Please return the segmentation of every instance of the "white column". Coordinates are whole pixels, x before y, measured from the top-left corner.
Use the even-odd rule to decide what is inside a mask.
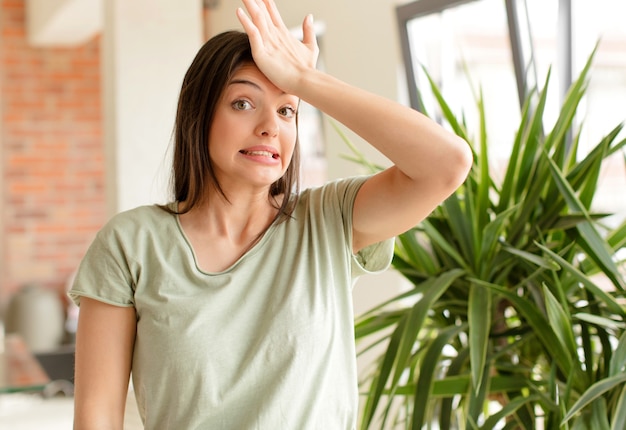
[[[139,205],[166,202],[167,190],[170,168],[170,157],[166,155],[170,147],[177,100],[183,76],[202,42],[202,0],[106,0],[104,4],[104,18],[102,47],[104,119],[107,154],[107,204],[110,215]]]
[[[0,213],[0,295],[0,318],[0,338],[2,338],[2,342],[0,348],[0,354],[4,346],[4,301],[4,297],[7,291],[3,291],[5,268],[5,237],[4,222],[5,214],[3,210]],[[3,135],[2,131],[3,123],[3,119],[0,118],[0,203],[3,205],[7,204],[5,199],[4,178],[6,173],[4,168],[5,162],[3,151],[4,146],[2,141]],[[2,82],[0,82],[0,114],[4,114],[4,107],[2,87]],[[2,44],[0,42],[0,56],[4,55],[3,54]],[[2,22],[2,8],[0,8],[0,22]],[[5,375],[0,375],[1,378]]]

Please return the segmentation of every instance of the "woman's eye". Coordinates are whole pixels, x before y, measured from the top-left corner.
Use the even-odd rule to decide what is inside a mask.
[[[248,101],[244,100],[236,100],[232,105],[234,109],[239,110],[246,110],[251,108],[251,104]]]
[[[289,106],[287,106],[280,108],[278,111],[279,114],[288,118],[291,118],[295,116],[296,114],[296,110],[293,108]]]

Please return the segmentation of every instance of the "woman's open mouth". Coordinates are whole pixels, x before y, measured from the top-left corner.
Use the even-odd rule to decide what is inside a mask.
[[[250,156],[257,156],[270,157],[274,159],[278,159],[279,158],[278,154],[273,153],[269,151],[257,150],[259,151],[252,151],[240,150],[239,152],[242,154]]]

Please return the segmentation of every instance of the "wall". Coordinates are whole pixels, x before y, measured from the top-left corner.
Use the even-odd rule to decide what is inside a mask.
[[[182,2],[171,0],[108,0],[103,2],[103,20],[101,54],[103,76],[104,136],[107,164],[107,208],[110,215],[142,205],[167,202],[169,198],[168,188],[170,172],[170,146],[180,87],[187,69],[203,41],[202,0],[186,0]]]
[[[66,49],[32,48],[27,44],[24,0],[0,0],[0,113],[1,177],[0,201],[2,218],[0,236],[3,261],[0,277],[0,301],[6,301],[9,295],[26,283],[39,283],[62,292],[66,282],[105,218],[103,137],[100,98],[100,39],[96,38],[79,47]]]

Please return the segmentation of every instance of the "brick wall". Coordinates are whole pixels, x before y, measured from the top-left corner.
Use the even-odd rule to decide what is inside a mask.
[[[77,265],[96,232],[105,221],[103,129],[100,94],[99,37],[82,46],[69,49],[36,48],[28,45],[26,38],[24,0],[0,0],[0,152],[2,156],[0,167],[0,202],[3,218],[0,224],[1,267],[0,280],[0,302],[5,302],[12,293],[26,283],[39,283],[64,293],[65,283]]]

